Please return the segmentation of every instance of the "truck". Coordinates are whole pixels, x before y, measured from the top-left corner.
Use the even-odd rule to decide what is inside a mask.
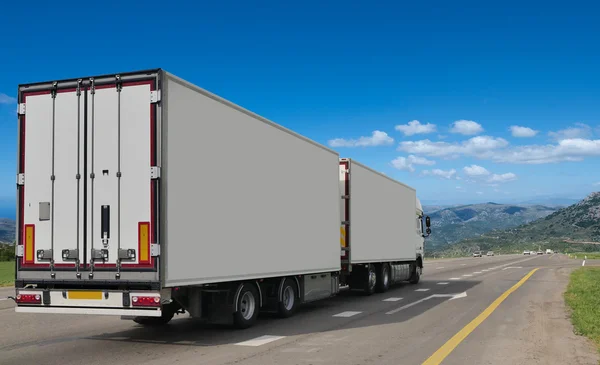
[[[429,217],[425,215],[415,189],[336,152],[161,69],[147,70],[23,84],[18,86],[17,232],[15,290],[16,313],[114,315],[144,325],[163,325],[182,312],[207,321],[225,321],[240,329],[252,326],[260,312],[274,312],[283,317],[291,316],[301,304],[336,296],[344,289],[357,290],[367,295],[388,290],[391,285],[404,281],[417,284],[422,276],[425,238],[431,233]]]

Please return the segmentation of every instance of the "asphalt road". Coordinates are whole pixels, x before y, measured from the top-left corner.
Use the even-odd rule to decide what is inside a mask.
[[[470,364],[598,364],[598,354],[589,341],[574,335],[565,311],[562,296],[570,270],[581,265],[582,260],[572,260],[563,255],[523,256],[501,256],[427,261],[423,280],[417,285],[398,285],[386,293],[366,297],[353,293],[346,293],[334,298],[307,305],[293,317],[287,319],[263,318],[252,328],[241,331],[222,326],[203,324],[185,317],[175,319],[166,327],[159,329],[146,329],[132,322],[104,316],[28,315],[14,313],[12,300],[0,300],[0,364],[107,364],[243,364],[254,365],[277,364],[447,364],[465,365]],[[0,299],[13,292],[0,289]]]

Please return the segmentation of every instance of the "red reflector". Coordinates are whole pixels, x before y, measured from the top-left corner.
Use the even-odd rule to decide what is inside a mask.
[[[133,296],[132,299],[132,305],[135,306],[160,307],[160,297],[156,296]]]
[[[37,304],[41,304],[41,295],[37,294],[18,294],[16,297],[16,302],[19,303]]]

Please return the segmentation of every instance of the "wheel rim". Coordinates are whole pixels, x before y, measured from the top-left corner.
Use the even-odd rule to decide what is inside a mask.
[[[283,295],[283,300],[284,308],[289,311],[293,308],[295,300],[294,293],[294,292],[291,286],[287,286],[284,290]]]
[[[372,268],[370,268],[369,271],[369,288],[373,288],[375,286],[376,282],[376,274]]]
[[[384,266],[383,271],[383,284],[386,288],[387,287],[389,280],[389,274],[387,266]]]
[[[255,302],[254,295],[250,292],[245,292],[242,297],[241,299],[240,306],[240,311],[242,315],[242,317],[246,320],[248,320],[252,318],[255,310]]]

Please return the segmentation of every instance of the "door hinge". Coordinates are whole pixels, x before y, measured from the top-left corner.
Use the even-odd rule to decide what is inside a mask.
[[[26,107],[25,103],[20,103],[18,106],[18,115],[25,115]]]
[[[349,199],[350,198],[349,195],[343,195],[342,194],[341,199]]]
[[[22,245],[17,245],[16,256],[17,257],[23,257],[24,255],[24,246]]]
[[[350,225],[350,222],[348,221],[342,221],[341,224],[344,225]]]
[[[157,103],[161,101],[161,95],[160,90],[155,90],[150,92],[150,102],[153,103]]]
[[[25,182],[25,177],[24,173],[20,173],[18,174],[17,175],[17,185],[23,186]]]
[[[150,169],[150,176],[152,180],[159,179],[161,174],[161,170],[159,166],[152,166]]]
[[[152,243],[150,249],[151,247],[151,256],[153,257],[160,256],[160,245],[158,244]]]

